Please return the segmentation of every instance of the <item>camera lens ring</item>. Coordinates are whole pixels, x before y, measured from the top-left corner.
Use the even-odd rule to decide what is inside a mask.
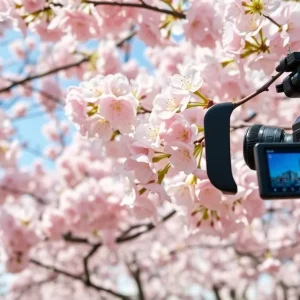
[[[254,146],[258,143],[282,143],[287,142],[292,139],[292,135],[284,133],[284,130],[278,127],[266,126],[259,124],[255,124],[248,128],[244,137],[243,146],[243,153],[244,159],[249,168],[253,170],[256,170],[254,154]]]
[[[247,131],[245,135],[244,134],[243,149],[243,153],[244,159],[246,163],[250,169],[254,170],[256,169],[255,165],[254,152],[254,148],[255,144],[259,142],[260,133],[264,126],[261,124],[257,124],[250,126],[247,130]]]

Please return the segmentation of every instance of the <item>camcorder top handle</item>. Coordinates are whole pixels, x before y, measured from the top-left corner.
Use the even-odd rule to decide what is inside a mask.
[[[232,173],[230,145],[230,118],[234,109],[247,102],[256,96],[264,92],[268,91],[270,86],[285,72],[293,72],[285,78],[283,84],[277,85],[276,89],[278,93],[284,92],[287,97],[292,98],[300,97],[300,52],[295,52],[282,59],[276,69],[278,73],[274,76],[265,84],[255,92],[237,102],[227,102],[213,105],[206,113],[204,119],[204,131],[206,154],[207,171],[208,177],[213,185],[225,194],[237,194],[237,186]]]

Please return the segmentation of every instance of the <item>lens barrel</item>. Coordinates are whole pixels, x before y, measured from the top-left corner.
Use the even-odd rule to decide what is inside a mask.
[[[254,147],[257,143],[286,143],[293,142],[292,134],[288,134],[282,129],[277,127],[273,127],[265,126],[261,124],[256,124],[250,127],[249,127],[244,137],[243,147],[243,151],[244,159],[246,163],[250,169],[255,170]]]

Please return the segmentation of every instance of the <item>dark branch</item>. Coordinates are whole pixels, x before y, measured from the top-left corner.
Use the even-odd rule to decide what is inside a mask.
[[[145,296],[141,279],[141,271],[140,267],[139,267],[135,257],[133,262],[131,263],[127,263],[127,266],[129,270],[131,275],[136,283],[138,291],[138,295],[137,299],[140,300],[144,300],[146,299]]]
[[[90,287],[98,291],[106,292],[107,293],[116,297],[120,299],[126,300],[130,300],[130,298],[129,297],[116,292],[110,289],[104,288],[100,286],[91,283],[87,283],[81,276],[73,274],[63,270],[57,268],[53,266],[48,266],[34,259],[31,259],[30,262],[36,265],[53,272],[59,274],[63,275],[67,277],[75,280],[80,281],[86,285],[88,287]]]
[[[212,288],[216,298],[216,300],[222,300],[221,296],[220,295],[220,289],[215,285],[214,284]]]
[[[28,192],[20,191],[14,188],[10,187],[8,187],[0,185],[0,189],[4,191],[6,191],[16,195],[28,195],[34,198],[38,201],[38,203],[45,205],[48,202],[45,199],[34,194]]]
[[[280,281],[279,284],[281,286],[283,294],[283,298],[284,300],[288,300],[288,288],[284,282],[282,281]]]
[[[280,29],[282,29],[282,26],[272,18],[269,16],[263,14],[264,17],[268,19],[268,20],[274,24]]]
[[[87,256],[84,257],[83,262],[85,277],[86,283],[87,285],[91,284],[90,277],[90,273],[88,265],[89,261],[90,258],[96,253],[98,249],[101,245],[102,244],[98,244],[93,246],[87,255]]]
[[[234,107],[235,108],[247,102],[258,95],[264,92],[269,91],[269,87],[285,72],[280,72],[274,76],[265,84],[255,92],[237,102],[233,103]]]
[[[179,19],[185,19],[186,17],[184,13],[173,10],[164,9],[156,7],[149,5],[144,2],[140,3],[128,3],[119,2],[95,1],[86,1],[86,3],[94,4],[95,6],[100,5],[118,6],[123,7],[133,7],[143,9],[145,9],[157,12],[166,14],[171,15]]]
[[[17,86],[21,85],[25,83],[33,80],[51,75],[56,73],[60,71],[66,70],[71,68],[79,66],[83,63],[89,61],[89,57],[85,57],[80,60],[80,61],[70,64],[59,67],[45,72],[40,74],[29,76],[21,80],[13,82],[8,86],[4,88],[0,89],[0,93],[6,92]]]
[[[125,43],[131,40],[137,33],[137,31],[132,31],[130,34],[121,40],[116,44],[116,47],[122,47],[124,43]]]
[[[116,243],[123,243],[129,241],[138,237],[153,230],[156,226],[151,222],[148,223],[138,224],[131,226],[126,230],[122,232],[118,238],[116,239]],[[73,233],[69,233],[65,235],[64,236],[65,241],[71,242],[78,243],[88,244],[93,246],[97,246],[98,248],[102,246],[102,242],[92,245],[86,238],[76,237],[71,234]],[[176,214],[176,211],[172,211],[162,218],[161,222],[164,222],[171,218],[172,216]],[[144,227],[145,227],[145,230],[133,234],[129,234],[134,230],[136,229]]]
[[[153,230],[156,226],[152,223],[148,223],[147,228],[147,229],[141,232],[136,233],[128,236],[123,236],[123,234],[120,235],[120,237],[118,237],[116,241],[117,243],[121,243],[129,241],[138,237]],[[172,216],[176,214],[176,211],[171,211],[171,212],[164,217],[163,216],[162,222],[164,222],[171,218]]]

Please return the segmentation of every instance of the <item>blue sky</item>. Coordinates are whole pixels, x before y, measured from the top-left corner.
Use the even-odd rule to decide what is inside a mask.
[[[281,175],[283,172],[288,171],[299,172],[300,170],[300,153],[270,153],[272,154],[268,154],[269,167],[270,171],[270,175],[271,177],[275,177]]]

